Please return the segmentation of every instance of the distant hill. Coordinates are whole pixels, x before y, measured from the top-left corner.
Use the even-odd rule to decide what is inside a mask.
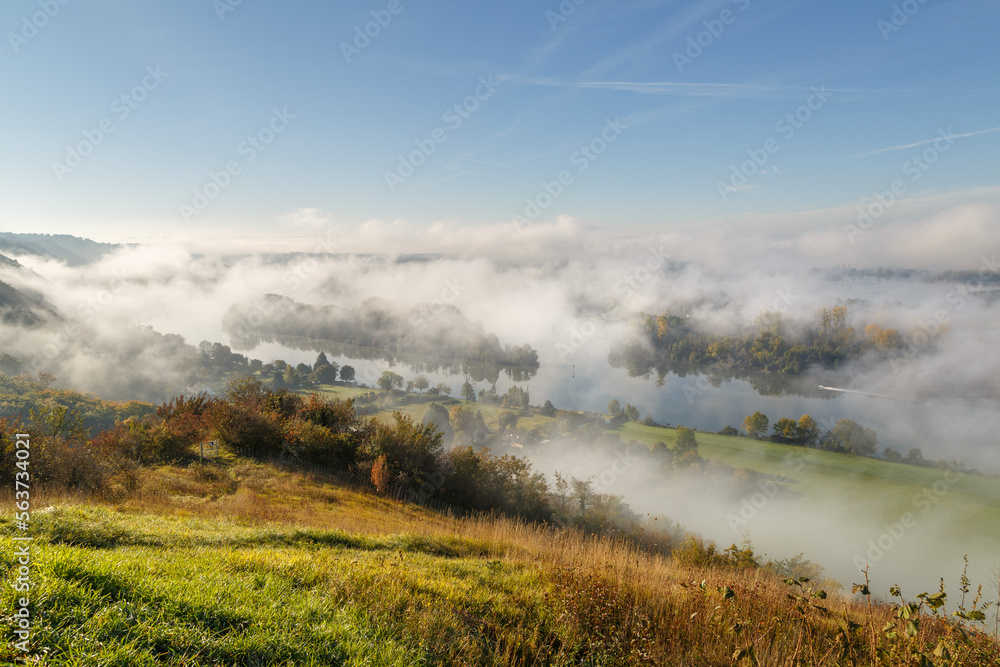
[[[4,282],[0,282],[0,320],[5,324],[19,325],[33,328],[41,326],[52,320],[59,320],[60,316],[54,307],[39,295],[31,295],[21,291]]]
[[[71,266],[78,266],[88,264],[99,259],[106,254],[121,247],[117,244],[100,243],[87,239],[70,235],[30,234],[23,234],[7,232],[0,232],[0,252],[10,255],[30,255],[60,260]]]

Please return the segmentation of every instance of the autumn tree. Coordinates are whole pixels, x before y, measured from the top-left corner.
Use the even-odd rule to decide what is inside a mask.
[[[337,374],[337,368],[329,364],[325,364],[316,366],[314,371],[310,374],[310,378],[314,381],[321,384],[331,384],[336,380]]]
[[[371,481],[376,490],[381,494],[385,494],[391,485],[392,476],[385,454],[377,457],[372,467],[371,476]]]
[[[422,420],[422,424],[434,424],[444,435],[448,441],[453,434],[453,431],[448,411],[445,407],[437,403],[432,403],[426,411]]]
[[[820,430],[818,425],[814,419],[808,414],[803,414],[798,421],[798,440],[800,444],[807,445],[814,444],[819,436]]]
[[[766,436],[770,423],[766,415],[759,411],[756,412],[746,417],[743,423],[743,428],[749,436],[758,439],[762,439]]]
[[[461,389],[463,398],[468,402],[476,402],[476,394],[475,387],[467,379],[463,384]]]
[[[519,416],[517,413],[505,410],[501,412],[498,418],[498,430],[502,433],[507,428],[516,429],[519,420]]]
[[[393,415],[392,423],[379,420],[374,422],[370,437],[365,445],[371,457],[377,460],[378,456],[384,456],[388,466],[393,474],[393,482],[414,489],[431,480],[437,468],[442,448],[442,435],[433,424],[418,424],[409,416],[397,411]]]
[[[793,443],[798,441],[800,435],[799,432],[798,424],[795,420],[788,418],[782,418],[773,423],[773,438],[776,442],[787,443]]]
[[[481,413],[474,409],[460,405],[453,408],[450,415],[450,420],[452,427],[455,431],[464,433],[473,442],[478,442],[484,440],[488,435],[488,431]]]
[[[299,371],[291,366],[287,366],[282,377],[285,386],[291,388],[295,388],[299,387],[301,380],[301,376]]]
[[[827,436],[827,448],[838,450],[859,455],[869,456],[874,455],[878,442],[877,434],[873,429],[863,427],[853,420],[849,419],[840,419]]]
[[[383,372],[377,381],[377,385],[382,389],[386,391],[390,391],[394,389],[402,388],[404,384],[404,379],[398,374],[388,370]]]
[[[674,452],[679,456],[691,451],[697,452],[697,444],[694,430],[690,428],[679,426],[676,431],[674,446]]]

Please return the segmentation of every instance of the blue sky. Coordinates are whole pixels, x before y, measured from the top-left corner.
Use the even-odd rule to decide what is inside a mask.
[[[99,0],[7,0],[0,8],[0,71],[6,92],[0,100],[0,230],[71,233],[109,240],[164,235],[295,235],[316,221],[356,225],[372,219],[469,225],[507,223],[517,214],[536,222],[566,214],[588,225],[638,232],[680,229],[715,221],[798,211],[808,226],[811,211],[851,207],[905,177],[908,197],[933,191],[973,196],[997,185],[1000,114],[1000,3],[982,1],[816,2],[782,0],[642,1],[457,2],[436,0],[381,0],[349,3],[185,0],[157,3]],[[731,176],[751,154],[768,158],[743,182]],[[936,160],[914,180],[902,174],[927,150]],[[934,145],[939,129],[961,138]],[[532,218],[526,199],[542,205]],[[400,171],[400,156],[417,167]],[[354,40],[367,27],[373,38]],[[797,124],[780,121],[799,112]]]

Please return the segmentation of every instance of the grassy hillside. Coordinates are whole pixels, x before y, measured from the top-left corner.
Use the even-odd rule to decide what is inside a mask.
[[[697,432],[698,453],[704,458],[736,469],[745,468],[770,477],[792,498],[803,503],[824,503],[834,496],[845,515],[870,515],[873,511],[881,514],[870,518],[874,521],[897,521],[902,513],[919,511],[924,505],[914,506],[914,497],[944,480],[945,471],[935,468],[921,467],[748,438]],[[974,539],[995,542],[1000,538],[1000,478],[965,474],[953,482],[949,476],[946,495],[933,498],[934,506],[939,512],[956,518],[948,525],[954,539]],[[677,431],[673,428],[646,426],[636,422],[628,422],[617,429],[618,436],[625,442],[636,440],[650,447],[661,441],[672,447]],[[557,420],[533,412],[517,422],[519,429],[547,434]],[[321,389],[331,398],[353,398],[372,390],[329,385]],[[500,413],[507,409],[500,406],[472,403],[467,406],[482,413],[487,424],[494,426]],[[428,401],[399,406],[399,410],[420,420],[428,408]],[[381,417],[388,417],[392,410],[387,409],[375,413]]]
[[[945,471],[922,467],[748,438],[697,432],[698,452],[703,458],[735,468],[745,468],[777,478],[779,484],[806,500],[821,501],[835,492],[866,507],[873,494],[882,498],[895,498],[896,502],[885,506],[887,519],[897,517],[911,505],[913,495],[941,480]],[[990,533],[1000,536],[1000,478],[963,474],[959,481],[949,484],[949,493],[940,501],[950,509],[961,512],[969,523],[996,528]],[[661,441],[672,447],[677,429],[628,422],[616,429],[620,439],[626,442],[636,440],[650,447]],[[532,412],[518,421],[518,429],[547,433],[557,420]],[[498,405],[489,405],[446,399],[444,405],[461,404],[482,413],[487,424],[495,426],[500,413],[508,410]],[[372,390],[338,386],[323,386],[320,392],[331,398],[354,398]],[[421,420],[433,397],[427,397],[425,402],[402,405],[396,409]],[[802,467],[788,465],[789,456],[802,458]],[[381,417],[391,416],[391,408],[374,413]]]
[[[623,543],[496,518],[453,518],[335,484],[313,474],[231,459],[217,465],[167,466],[144,470],[137,492],[117,505],[46,498],[32,516],[36,548],[32,561],[34,632],[28,656],[38,665],[873,665],[910,665],[914,652],[924,653],[933,665],[1000,665],[999,647],[974,630],[963,639],[959,629],[920,611],[915,637],[908,637],[892,608],[832,593],[825,597],[810,594],[811,582],[787,583],[765,569],[733,566],[692,543],[669,558],[641,553]],[[0,660],[18,660],[8,629]],[[5,582],[16,565],[8,549],[0,556]],[[5,610],[14,608],[13,590],[7,585],[0,594]],[[8,537],[14,529],[5,513],[0,528]],[[951,660],[933,657],[934,650],[950,652]]]

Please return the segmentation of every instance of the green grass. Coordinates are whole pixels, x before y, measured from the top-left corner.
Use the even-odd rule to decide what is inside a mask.
[[[437,624],[447,633],[466,623],[458,614],[487,614],[496,621],[516,626],[521,613],[520,594],[541,599],[545,588],[536,569],[497,561],[479,542],[446,536],[434,537],[399,534],[378,537],[295,527],[258,528],[234,522],[118,512],[111,509],[81,506],[36,513],[36,537],[43,545],[33,563],[36,620],[32,646],[37,653],[45,646],[54,664],[85,665],[416,665],[429,664],[427,647],[407,638],[409,623]],[[14,608],[13,591],[6,586],[2,596],[5,609]],[[14,563],[6,552],[2,562],[6,576]],[[3,660],[15,657],[8,643]]]
[[[821,503],[834,496],[848,514],[869,515],[874,507],[882,515],[877,520],[896,521],[904,512],[918,512],[923,506],[914,506],[915,496],[945,481],[945,471],[746,438],[698,432],[696,436],[701,457],[736,469],[747,468],[766,475],[777,476],[780,485],[805,503]],[[1000,478],[963,474],[957,482],[948,482],[947,493],[934,503],[934,507],[959,518],[951,525],[955,537],[982,536],[987,539],[1000,537]],[[622,441],[638,440],[650,447],[661,441],[672,447],[677,429],[645,426],[637,422],[628,422],[617,430]],[[547,435],[555,419],[532,413],[519,421],[518,428]],[[487,424],[495,426],[502,406],[461,403],[482,413]],[[350,397],[371,390],[339,387],[324,387],[330,397],[341,398]],[[416,403],[397,409],[421,420],[429,403]],[[386,409],[375,414],[381,418],[390,418],[392,410]]]
[[[951,474],[946,482],[945,471],[745,438],[698,432],[696,436],[700,453],[704,458],[736,468],[746,468],[778,477],[785,488],[800,495],[804,502],[820,502],[835,496],[847,512],[869,513],[873,506],[881,508],[884,520],[897,520],[903,511],[915,512],[914,497],[937,483],[948,483],[947,492],[935,504],[957,516],[962,529],[969,528],[967,535],[982,534],[1000,536],[1000,478],[963,474],[956,482]],[[671,446],[676,433],[675,429],[644,426],[633,422],[621,427],[621,437],[626,440],[634,439],[651,446],[660,440]]]
[[[694,562],[641,553],[624,543],[497,518],[452,518],[264,464],[236,461],[231,472],[240,485],[222,488],[198,466],[166,466],[146,471],[140,494],[118,506],[74,502],[33,511],[31,664],[88,666],[179,665],[460,665],[730,665],[735,648],[753,649],[761,666],[784,667],[790,655],[823,667],[870,664],[872,640],[887,650],[932,650],[943,638],[963,656],[955,665],[1000,665],[1000,649],[985,636],[975,635],[973,645],[959,645],[947,625],[927,618],[915,640],[879,638],[875,632],[889,621],[891,610],[859,604],[832,591],[826,603],[837,615],[819,613],[805,603],[788,601],[789,587],[766,570],[717,570],[702,564],[698,550],[688,552]],[[0,651],[0,663],[22,659],[9,628]],[[0,550],[0,577],[11,582],[16,564],[10,549]],[[0,597],[6,615],[15,607],[15,591],[5,584]],[[858,625],[849,638],[841,636],[843,614]],[[0,516],[0,535],[13,535],[12,518]],[[290,504],[297,512],[290,517],[273,510]],[[902,657],[883,664],[902,667]]]

